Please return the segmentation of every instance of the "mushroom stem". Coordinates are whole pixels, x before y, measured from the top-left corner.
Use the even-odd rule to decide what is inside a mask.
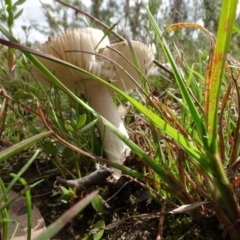
[[[115,106],[108,88],[104,84],[95,82],[90,84],[86,83],[87,98],[89,102],[89,105],[107,120],[113,124],[117,129],[127,137],[129,137],[126,129],[117,110],[116,106]],[[113,133],[109,129],[104,126],[103,122],[100,118],[97,123],[103,142],[104,146],[104,150],[107,156],[108,160],[118,163],[122,165],[125,159],[130,153],[130,148],[123,142]]]

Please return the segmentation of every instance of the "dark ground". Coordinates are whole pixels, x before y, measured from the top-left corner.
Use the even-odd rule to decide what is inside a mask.
[[[131,216],[157,212],[161,211],[161,206],[151,199],[148,191],[141,186],[138,182],[132,181],[127,177],[122,177],[116,184],[110,183],[105,183],[86,190],[89,192],[98,189],[102,197],[105,201],[111,198],[105,205],[105,213],[101,214],[97,213],[90,204],[87,208],[75,218],[53,239],[58,240],[64,240],[83,239],[93,225],[100,219],[104,219],[106,226],[114,222],[118,222],[114,228],[105,231],[102,239],[123,240],[156,240],[159,232],[159,217],[153,218],[140,217],[127,220],[122,222],[123,219]],[[36,160],[23,176],[29,184],[36,182],[41,179],[46,179],[41,184],[31,190],[32,198],[34,204],[40,211],[47,225],[51,224],[85,194],[83,191],[77,191],[78,198],[70,200],[68,203],[59,205],[57,201],[57,197],[51,197],[54,182],[59,173],[46,173],[47,170],[54,168],[52,162],[43,154]],[[217,221],[215,219],[207,220],[201,227],[193,222],[190,217],[184,214],[177,215],[169,215],[164,218],[162,237],[157,239],[222,239],[222,232],[219,228]],[[6,164],[5,168],[1,167],[1,175],[5,182],[6,187],[12,178],[8,175],[13,172],[17,173],[20,169],[32,155],[31,149],[16,156],[8,161],[9,165]],[[126,164],[138,168],[142,164],[137,158],[132,157]],[[16,184],[13,190],[17,192],[23,188],[20,184]]]

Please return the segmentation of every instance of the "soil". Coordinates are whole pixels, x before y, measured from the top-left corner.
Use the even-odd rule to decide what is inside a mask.
[[[57,240],[66,240],[83,239],[89,232],[92,226],[100,219],[104,219],[106,227],[110,224],[115,223],[114,227],[105,231],[102,239],[123,240],[135,240],[174,239],[222,239],[222,231],[219,227],[216,219],[212,219],[205,222],[201,227],[197,224],[193,222],[189,216],[184,214],[165,216],[161,235],[160,217],[148,218],[144,215],[136,218],[130,218],[126,221],[122,220],[126,218],[135,215],[139,215],[160,212],[162,206],[152,199],[148,191],[141,185],[137,182],[130,179],[126,176],[122,176],[118,182],[105,182],[99,186],[95,186],[87,190],[87,193],[97,189],[104,200],[110,199],[105,205],[105,212],[102,214],[97,213],[90,204],[60,232],[52,239]],[[57,200],[59,196],[52,197],[53,186],[57,176],[59,176],[58,172],[47,173],[47,170],[53,169],[53,163],[43,154],[35,161],[23,176],[29,185],[41,179],[45,179],[41,184],[33,188],[31,192],[34,205],[39,209],[47,225],[52,223],[76,202],[83,197],[86,192],[81,191],[77,191],[77,198],[70,200],[65,204],[60,204]],[[6,186],[11,180],[9,173],[18,171],[32,155],[31,149],[16,156],[9,161],[10,167],[1,172],[1,174]],[[137,169],[142,163],[136,158],[132,156],[126,163],[127,165]],[[16,184],[12,190],[19,192],[23,186]]]

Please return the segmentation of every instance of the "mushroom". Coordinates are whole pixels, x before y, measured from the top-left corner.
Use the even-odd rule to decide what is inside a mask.
[[[134,62],[130,49],[127,42],[125,41],[110,45],[110,48],[104,48],[103,55],[109,58],[122,67],[118,69],[117,65],[112,64],[112,62],[108,61],[105,62],[103,72],[107,69],[107,72],[111,72],[115,71],[115,76],[112,84],[116,87],[124,91],[129,91],[137,87],[136,83],[141,85],[141,81],[139,75],[139,73],[136,68]],[[140,70],[143,75],[146,79],[154,66],[153,62],[155,53],[154,47],[149,47],[142,43],[137,41],[131,41],[131,44],[136,55],[141,69]],[[128,76],[131,75],[132,79]]]
[[[73,29],[68,31],[64,34],[56,38],[49,37],[48,41],[41,45],[38,50],[49,54],[60,59],[70,63],[85,70],[90,72],[95,75],[99,76],[102,67],[102,63],[98,60],[94,54],[88,54],[90,53],[94,53],[105,47],[110,44],[108,37],[106,37],[101,41],[104,36],[104,34],[101,30],[92,28],[85,28],[81,29]],[[45,58],[37,57],[39,61],[53,73],[67,88],[74,92],[81,93],[85,93],[85,84],[91,82],[91,79],[86,79],[86,75],[67,67],[52,61]],[[40,83],[50,85],[51,82],[48,78],[47,80],[45,75],[34,66],[33,71],[35,76]],[[78,52],[82,50],[82,51],[90,52],[88,53]],[[66,52],[71,51],[73,52]]]
[[[93,54],[79,52],[79,50],[86,51],[91,53],[98,52],[100,48],[104,48],[103,55],[113,60],[122,67],[139,83],[140,79],[137,70],[132,66],[125,59],[112,49],[114,49],[122,54],[126,58],[133,63],[131,52],[126,42],[118,43],[111,45],[112,50],[104,47],[110,45],[109,41],[107,37],[99,44],[100,40],[103,38],[104,34],[101,30],[89,28],[83,29],[73,29],[54,39],[50,39],[38,49],[75,65],[107,80],[112,82],[112,84],[121,89],[127,91],[136,87],[135,83],[131,79],[126,73],[111,61],[103,57],[97,57]],[[38,58],[61,82],[73,92],[85,93],[90,106],[97,112],[110,122],[128,138],[128,133],[114,104],[112,98],[112,91],[104,84],[93,79],[88,79],[84,74],[46,59],[39,57]],[[108,129],[104,127],[101,118],[97,123],[102,139],[103,137],[104,150],[107,156],[108,160],[122,164],[125,159],[130,153],[130,148]],[[147,46],[139,42],[132,41],[133,48],[139,60],[144,76],[147,76],[149,71],[153,66],[154,54]],[[36,78],[43,84],[47,83],[46,77],[40,75],[38,70],[34,70],[38,75],[35,74]],[[119,172],[115,170],[115,176],[119,177]]]

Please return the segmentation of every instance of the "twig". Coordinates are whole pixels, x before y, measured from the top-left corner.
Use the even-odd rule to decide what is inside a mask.
[[[173,77],[174,77],[174,76],[173,72],[166,67],[162,64],[160,63],[156,60],[152,61],[160,68],[169,74]]]
[[[157,234],[156,240],[161,240],[161,239],[163,232],[163,227],[165,216],[166,215],[161,215],[160,217],[158,229]],[[161,212],[165,212],[166,204],[166,200],[164,203],[163,201]]]
[[[90,173],[90,174],[79,179],[71,180],[66,180],[58,176],[56,182],[59,183],[67,185],[73,187],[78,187],[83,189],[90,188],[94,186],[98,185],[104,181],[107,177],[111,175],[111,170],[107,168],[102,168]]]
[[[118,226],[126,221],[131,220],[129,219],[142,218],[142,219],[157,218],[166,215],[172,215],[184,213],[189,212],[198,207],[205,204],[209,203],[210,202],[206,202],[202,201],[203,202],[199,202],[192,204],[184,205],[179,207],[176,209],[168,211],[164,211],[163,208],[161,212],[150,213],[137,215],[133,215],[122,219],[116,222],[110,224],[104,227],[105,230],[109,230]],[[95,228],[91,230],[92,233],[100,230],[100,228]],[[102,227],[101,230],[103,229]],[[189,231],[186,233],[187,234]]]
[[[119,190],[108,199],[105,201],[103,202],[106,203],[108,202],[117,195],[126,185],[132,182],[133,182],[133,180],[129,180],[131,181],[126,182]]]

